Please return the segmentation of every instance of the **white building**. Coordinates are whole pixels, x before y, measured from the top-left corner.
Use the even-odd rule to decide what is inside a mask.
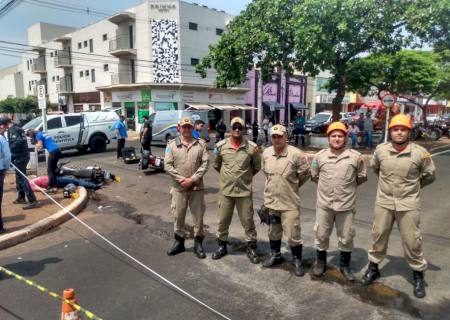
[[[22,71],[22,65],[18,64],[19,65],[14,65],[4,69],[0,70],[0,100],[4,100],[10,96],[18,98],[23,98],[24,96],[23,76]]]
[[[218,89],[213,86],[215,71],[209,70],[207,78],[202,79],[195,71],[195,66],[209,51],[208,46],[218,41],[232,16],[222,11],[177,0],[150,0],[106,19],[80,29],[41,23],[31,26],[28,30],[28,41],[32,49],[24,55],[22,67],[25,95],[36,94],[36,85],[40,83],[46,84],[51,105],[69,111],[97,110],[103,108],[121,108],[128,120],[129,128],[138,127],[143,115],[152,110],[183,109],[189,107],[199,109],[244,110],[244,93],[248,90],[243,88]],[[228,112],[223,115],[227,119]]]

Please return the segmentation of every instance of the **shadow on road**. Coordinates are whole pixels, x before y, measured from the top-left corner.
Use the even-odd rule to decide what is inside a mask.
[[[46,258],[38,261],[31,261],[27,260],[9,264],[3,266],[4,268],[14,272],[24,277],[32,277],[37,275],[41,273],[45,268],[47,264],[59,263],[63,261],[62,259],[55,257]],[[7,279],[12,277],[1,274],[1,280]]]

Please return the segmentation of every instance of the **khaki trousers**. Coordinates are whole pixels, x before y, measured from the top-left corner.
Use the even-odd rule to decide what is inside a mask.
[[[218,239],[222,241],[227,241],[229,233],[229,227],[231,223],[234,210],[235,206],[236,207],[240,220],[245,232],[247,241],[256,241],[257,237],[257,234],[253,218],[254,213],[253,206],[252,197],[230,197],[222,195],[219,195],[219,202],[218,215],[219,217],[217,235]]]
[[[315,236],[315,246],[317,250],[326,251],[329,247],[329,240],[334,224],[336,227],[336,232],[338,240],[338,248],[340,251],[351,252],[353,248],[353,241],[355,234],[355,230],[353,227],[353,221],[355,213],[355,210],[345,211],[338,211],[316,207],[316,220],[314,228]]]
[[[388,246],[388,240],[395,220],[401,235],[402,243],[406,259],[412,270],[419,271],[425,271],[427,268],[427,263],[423,256],[422,243],[422,236],[419,228],[420,222],[420,210],[402,211],[397,211],[384,208],[376,204],[374,211],[374,220],[372,230],[372,236],[373,238],[372,247],[369,251],[369,261],[379,264],[384,259]]]
[[[293,247],[295,246],[302,245],[301,233],[300,218],[300,211],[298,210],[274,211],[276,210],[269,209],[269,214],[280,218],[281,223],[274,223],[272,222],[269,226],[269,235],[268,233],[269,240],[277,241],[282,239],[283,231],[287,239],[289,246]]]
[[[171,211],[174,218],[174,232],[181,237],[185,237],[185,222],[186,214],[188,206],[189,206],[192,216],[194,228],[194,236],[203,236],[203,219],[205,211],[204,190],[192,191],[180,191],[173,189],[170,191],[172,198],[171,207]]]

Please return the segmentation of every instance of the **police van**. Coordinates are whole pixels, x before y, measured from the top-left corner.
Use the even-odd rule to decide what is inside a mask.
[[[77,149],[80,151],[85,151],[89,149],[93,152],[97,153],[106,151],[107,146],[115,134],[113,127],[115,123],[119,118],[115,112],[109,111],[70,113],[66,114],[62,113],[51,114],[47,115],[47,132],[55,141],[59,145],[60,149]],[[43,121],[42,117],[37,117],[24,125],[23,128],[26,132],[33,129],[37,131],[43,129]],[[31,147],[31,140],[28,145]]]
[[[203,131],[200,133],[200,137],[206,140],[208,137],[208,111],[204,110],[169,110],[165,111],[158,111],[154,113],[149,116],[149,120],[152,121],[152,144],[167,144],[168,141],[178,136],[177,126],[182,117],[187,117],[191,118],[194,123],[197,120],[202,120],[205,124]]]

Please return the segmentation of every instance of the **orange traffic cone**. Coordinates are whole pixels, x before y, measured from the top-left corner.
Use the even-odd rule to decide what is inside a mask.
[[[72,305],[68,303],[63,300],[62,305],[61,320],[81,320],[81,316],[79,311],[75,309]],[[75,290],[71,288],[63,291],[63,298],[70,301],[72,303],[77,305],[77,301],[75,295]]]

